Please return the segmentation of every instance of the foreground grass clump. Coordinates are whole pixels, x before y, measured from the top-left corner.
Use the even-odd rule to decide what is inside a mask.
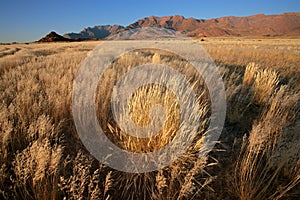
[[[293,113],[297,113],[299,109],[299,102],[300,98],[299,94],[288,94],[286,86],[281,86],[269,100],[267,109],[264,110],[258,121],[254,123],[249,136],[245,136],[242,145],[242,150],[235,169],[236,187],[239,192],[241,199],[279,199],[284,196],[287,192],[298,184],[300,179],[299,156],[300,151],[298,147],[300,140],[299,134],[295,133],[299,130],[299,126],[295,128],[295,120],[297,116]],[[286,178],[285,183],[279,180],[284,177]]]
[[[169,117],[165,126],[158,136],[147,140],[131,137],[121,131],[112,118],[109,101],[113,84],[127,70],[142,63],[170,64],[187,77],[196,92],[201,109],[198,113],[200,128],[197,132],[198,136],[187,152],[180,158],[167,167],[158,171],[140,174],[133,174],[116,171],[100,163],[87,152],[79,139],[72,119],[71,104],[73,81],[80,64],[86,56],[98,43],[94,42],[45,44],[18,44],[5,46],[0,56],[0,173],[0,199],[186,199],[295,199],[299,196],[300,166],[299,137],[300,123],[300,84],[297,52],[298,46],[291,43],[276,43],[272,41],[264,41],[260,44],[216,41],[204,45],[218,63],[218,68],[223,77],[226,88],[228,109],[225,126],[218,145],[207,157],[198,158],[197,153],[202,147],[202,136],[206,134],[210,110],[209,95],[201,77],[194,72],[189,65],[175,56],[164,52],[157,52],[146,50],[129,54],[116,60],[103,77],[103,84],[99,84],[96,102],[99,122],[109,138],[122,148],[135,152],[153,151],[170,142],[177,129],[180,109],[173,93],[158,85],[148,85],[139,89],[132,98],[130,106],[133,120],[142,125],[149,123],[148,112],[151,106],[158,103],[164,106]],[[278,56],[274,59],[267,50],[272,47],[280,51],[290,51],[289,57],[284,53],[270,51]],[[227,56],[226,52],[242,51],[241,55],[236,54],[234,60]],[[256,49],[264,49],[266,53],[257,54]],[[221,44],[228,48],[223,49],[217,46]],[[251,51],[252,46],[256,46],[255,50]],[[115,68],[122,65],[127,67]]]

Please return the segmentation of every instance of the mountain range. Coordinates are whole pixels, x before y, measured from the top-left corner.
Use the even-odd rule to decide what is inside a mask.
[[[237,17],[231,16],[209,19],[207,20],[203,19],[187,18],[178,15],[161,17],[153,16],[143,18],[127,26],[115,25],[104,25],[85,28],[80,33],[67,33],[62,37],[72,40],[99,39],[103,39],[124,31],[139,28],[152,27],[170,29],[187,35],[188,36],[199,38],[200,37],[236,36],[300,36],[300,12],[290,12],[277,15],[268,15],[260,14],[244,17]]]

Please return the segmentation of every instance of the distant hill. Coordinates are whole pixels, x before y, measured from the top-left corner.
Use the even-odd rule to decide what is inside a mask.
[[[53,31],[51,32],[47,35],[39,40],[38,42],[56,42],[67,41],[71,41],[73,40],[64,37],[60,35]]]
[[[261,14],[244,17],[238,17],[230,16],[211,19],[208,20],[191,18],[187,18],[178,15],[161,17],[153,16],[143,18],[125,27],[118,25],[111,25],[97,26],[85,28],[80,33],[68,33],[63,36],[51,35],[50,34],[40,40],[41,41],[67,41],[93,39],[99,39],[114,38],[115,35],[124,31],[139,28],[149,27],[170,29],[170,30],[179,32],[195,38],[204,37],[229,36],[300,36],[300,12],[292,12],[276,15],[267,15]],[[130,31],[125,34],[129,34],[135,35],[136,31]],[[148,35],[147,31],[142,32],[142,35]],[[121,39],[118,35],[115,39]],[[142,39],[144,37],[139,35]],[[130,35],[129,38],[133,36]]]

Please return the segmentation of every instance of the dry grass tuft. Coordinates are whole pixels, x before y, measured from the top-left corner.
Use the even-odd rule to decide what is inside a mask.
[[[272,96],[268,103],[270,105],[266,107],[260,119],[253,127],[248,138],[244,138],[241,155],[237,163],[235,172],[236,182],[236,187],[239,192],[240,199],[278,199],[300,182],[299,175],[288,176],[287,183],[282,183],[279,178],[284,168],[291,167],[299,173],[300,168],[298,164],[299,160],[299,148],[295,148],[297,143],[299,144],[299,137],[297,133],[293,132],[288,133],[284,131],[287,127],[292,126],[295,122],[297,115],[295,115],[299,110],[299,106],[300,94],[290,94],[286,91],[287,87],[283,86]],[[291,143],[293,144],[289,146],[285,146]],[[292,140],[296,137],[298,140]]]
[[[269,69],[263,69],[258,65],[254,63],[249,63],[246,68],[244,76],[243,83],[247,86],[252,86],[254,91],[254,99],[257,103],[262,104],[267,102],[273,93],[274,93],[279,82],[278,74],[276,71]]]

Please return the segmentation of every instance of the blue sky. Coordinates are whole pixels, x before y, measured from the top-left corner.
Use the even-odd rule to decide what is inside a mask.
[[[223,0],[142,0],[138,1],[128,0],[103,1],[99,0],[51,0],[46,1],[38,0],[2,0],[0,8],[0,42],[9,42],[16,41],[21,42],[37,40],[48,33],[53,30],[61,34],[72,32],[79,32],[85,27],[98,25],[113,24],[127,25],[141,18],[152,15],[159,16],[163,16],[179,14],[187,17],[202,18],[206,19],[224,16],[246,16],[260,13],[269,14],[278,14],[286,12],[300,12],[300,4],[299,0],[247,0],[245,1]]]

